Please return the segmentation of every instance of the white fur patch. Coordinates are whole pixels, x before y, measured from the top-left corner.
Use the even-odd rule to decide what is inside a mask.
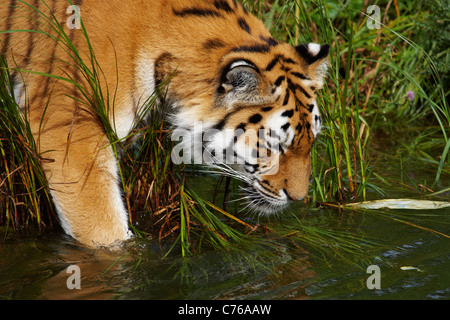
[[[50,193],[52,197],[53,202],[55,206],[61,226],[65,232],[67,234],[74,238],[75,238],[71,227],[64,214],[63,213],[64,211],[61,206],[59,200],[58,202],[58,198],[53,190],[52,186],[53,185],[49,184]]]
[[[312,118],[312,131],[315,138],[321,131],[321,120],[319,110],[316,102],[314,102],[314,106],[311,114]]]
[[[308,50],[310,54],[314,56],[318,55],[321,49],[321,46],[319,44],[313,43],[309,43],[308,46]]]
[[[116,208],[116,216],[118,221],[120,221],[120,225],[126,235],[125,241],[131,237],[131,233],[128,229],[128,213],[125,207],[123,200],[122,190],[119,186],[119,172],[117,163],[116,158],[112,155],[105,164],[108,172],[115,178],[111,186],[111,192],[110,196],[114,204],[113,207]]]
[[[21,80],[20,82],[18,82],[14,85],[13,90],[15,100],[20,109],[22,109],[25,107],[26,95],[26,89],[24,84]]]
[[[128,109],[123,109],[123,111],[121,112],[115,112],[114,121],[114,128],[116,132],[119,139],[122,139],[126,137],[130,132],[132,130],[135,123],[136,115],[134,111],[130,108],[128,106]],[[128,102],[122,103],[125,106],[132,103],[131,101],[126,101]]]
[[[119,138],[122,139],[126,137],[134,127],[136,121],[144,119],[146,115],[143,114],[143,110],[145,106],[145,103],[149,97],[151,97],[155,89],[155,84],[154,59],[146,57],[144,54],[141,54],[136,65],[135,74],[135,88],[132,88],[132,94],[121,101],[116,101],[117,106],[114,112],[114,122],[113,126]]]
[[[294,130],[290,125],[286,131],[281,128],[289,122],[289,118],[281,115],[287,110],[284,109],[277,112],[270,117],[265,123],[265,127],[272,131],[272,135],[270,135],[267,129],[265,135],[265,139],[273,146],[280,144],[286,150],[292,142],[294,135]]]
[[[155,72],[154,67],[155,63],[155,59],[149,58],[143,54],[138,58],[138,62],[136,68],[136,75],[137,95],[140,100],[145,99],[153,94],[155,87]]]

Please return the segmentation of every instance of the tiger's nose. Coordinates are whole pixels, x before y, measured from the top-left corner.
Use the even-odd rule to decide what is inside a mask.
[[[283,189],[284,192],[289,199],[293,201],[298,201],[302,199],[303,199],[303,197],[299,198],[297,198],[290,194],[288,192],[286,189]]]

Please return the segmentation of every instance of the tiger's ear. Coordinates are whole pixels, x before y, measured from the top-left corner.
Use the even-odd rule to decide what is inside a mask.
[[[247,104],[254,100],[256,95],[259,93],[260,79],[260,75],[256,66],[247,61],[241,60],[232,63],[225,68],[222,74],[219,88],[216,90],[221,104],[230,107],[236,103]]]
[[[296,47],[295,48],[298,53],[305,63],[308,73],[315,79],[313,79],[317,84],[319,90],[322,86],[324,77],[325,77],[328,67],[328,56],[330,48],[329,44],[321,45],[314,43],[307,44],[301,44]]]

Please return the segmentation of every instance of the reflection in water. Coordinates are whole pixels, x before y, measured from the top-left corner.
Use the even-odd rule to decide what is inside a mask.
[[[71,239],[63,235],[46,234],[42,237],[19,239],[5,243],[0,248],[0,298],[9,299],[231,299],[262,298],[307,298],[301,289],[305,279],[315,275],[310,269],[307,255],[293,257],[284,247],[280,246],[255,248],[232,253],[224,252],[212,252],[188,258],[171,257],[161,260],[161,254],[153,243],[140,240],[135,242],[131,241],[124,249],[113,252],[105,249],[97,250],[80,247]],[[72,265],[79,266],[81,277],[81,289],[68,289],[67,282],[72,273],[67,273],[67,268]]]
[[[37,298],[42,299],[112,299],[119,291],[127,288],[127,277],[121,274],[126,271],[126,260],[129,256],[124,252],[111,252],[107,250],[95,250],[78,248],[71,246],[59,247],[57,252],[55,252],[59,259],[64,260],[65,265],[63,269],[43,283],[41,295]],[[68,272],[68,266],[75,265],[79,267],[80,275],[80,289],[68,289],[67,281],[72,284],[70,276],[77,276],[77,273]]]
[[[10,240],[0,246],[0,268],[1,272],[0,279],[0,297],[7,299],[109,299],[114,298],[115,294],[126,287],[127,277],[123,276],[128,255],[125,251],[94,250],[78,246],[73,240],[64,235],[47,234],[41,237]],[[80,269],[81,290],[67,288],[67,280],[73,273],[67,273],[67,268],[72,265],[77,265]]]

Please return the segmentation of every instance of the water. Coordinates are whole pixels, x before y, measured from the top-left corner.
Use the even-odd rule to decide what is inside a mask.
[[[175,252],[165,259],[157,242],[148,240],[130,241],[123,250],[114,252],[88,249],[77,246],[72,239],[57,231],[17,236],[0,244],[0,299],[450,299],[450,239],[431,230],[450,235],[450,208],[435,210],[387,210],[365,211],[339,210],[331,208],[308,208],[298,205],[292,209],[305,223],[323,228],[344,230],[354,235],[362,245],[367,238],[379,244],[374,247],[363,247],[358,255],[347,255],[347,262],[331,255],[323,256],[312,250],[308,252],[293,248],[287,241],[280,241],[276,247],[264,246],[245,247],[236,252],[209,251],[183,259]],[[371,275],[366,269],[370,264],[380,267],[380,289],[369,289],[366,282]],[[73,273],[67,273],[67,268],[72,265],[80,267],[81,289],[69,290],[67,283]],[[388,193],[391,198],[418,197],[416,191],[392,190]],[[270,224],[289,223],[289,217],[278,221],[271,221]],[[439,200],[448,200],[448,194],[443,194]]]
[[[241,252],[237,253],[209,252],[185,259],[173,255],[163,260],[157,244],[150,241],[142,241],[128,244],[129,248],[118,252],[80,248],[69,238],[59,233],[23,237],[0,245],[0,298],[5,299],[230,299],[450,299],[450,260],[449,239],[442,236],[368,213],[353,213],[353,227],[347,222],[349,228],[381,241],[382,247],[370,249],[367,255],[371,261],[360,266],[330,258],[327,262],[310,254],[302,253],[288,248],[284,250],[267,248],[267,252]],[[425,220],[428,226],[440,226],[440,232],[448,231],[450,223],[450,211],[446,210],[422,211],[417,219],[410,220],[422,225]],[[380,266],[381,278],[381,290],[369,290],[366,283],[369,275],[364,268],[368,263]],[[81,273],[81,290],[68,290],[67,279],[72,275],[66,272],[70,265],[79,265]],[[333,210],[322,209],[314,212],[331,225],[342,222],[342,217]],[[400,269],[409,266],[414,267],[409,270]],[[359,262],[359,257],[355,257],[355,262]]]

